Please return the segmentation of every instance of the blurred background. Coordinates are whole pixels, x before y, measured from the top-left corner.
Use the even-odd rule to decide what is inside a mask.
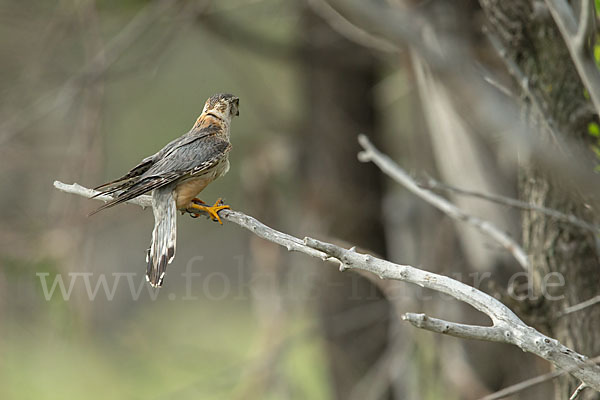
[[[419,312],[466,323],[489,323],[486,317],[446,297],[400,283],[374,282],[354,272],[339,273],[336,265],[290,253],[228,222],[221,226],[206,219],[179,216],[177,254],[160,292],[145,284],[145,256],[154,222],[150,211],[126,204],[86,218],[99,203],[54,190],[53,180],[93,187],[119,176],[170,141],[190,129],[209,95],[226,91],[240,97],[240,117],[232,121],[231,171],[200,194],[207,203],[223,197],[227,204],[279,230],[300,237],[311,236],[454,277],[487,291],[505,292],[510,276],[521,269],[508,253],[469,227],[454,222],[383,175],[374,165],[359,163],[357,135],[363,133],[422,182],[430,177],[471,190],[517,196],[520,158],[528,158],[529,149],[520,154],[503,123],[512,123],[521,117],[514,99],[497,88],[515,90],[501,58],[485,38],[481,27],[489,16],[475,0],[461,0],[450,6],[443,1],[191,0],[0,0],[0,351],[0,398],[5,399],[224,399],[475,399],[550,369],[546,362],[507,345],[466,341],[418,330],[400,320],[402,312]],[[410,17],[413,11],[431,23],[413,34],[436,39],[434,45],[461,62],[464,58],[494,81],[486,87],[495,103],[479,98],[483,78],[471,85],[468,75],[461,76],[460,66],[442,62],[387,34],[406,25],[374,23],[368,11],[384,6]],[[470,198],[450,196],[456,204],[497,224],[519,241],[522,236],[520,211]],[[553,383],[545,383],[511,398],[544,399],[552,395]]]

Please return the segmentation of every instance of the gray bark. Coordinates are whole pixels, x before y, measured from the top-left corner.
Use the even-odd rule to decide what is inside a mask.
[[[522,105],[533,127],[538,128],[539,134],[551,139],[551,134],[539,123],[542,119],[553,122],[558,133],[585,146],[591,137],[587,133],[587,126],[594,118],[590,101],[584,96],[584,87],[573,63],[567,47],[549,11],[542,1],[516,1],[480,0],[491,30],[500,40],[508,51],[505,56],[517,64],[527,78],[530,93],[541,101],[541,110],[530,109],[531,98],[524,95]],[[592,307],[558,318],[554,317],[564,308],[586,300],[600,293],[600,269],[594,235],[584,229],[571,225],[561,223],[536,211],[523,211],[523,239],[526,250],[530,255],[533,268],[533,284],[534,298],[520,311],[542,320],[541,328],[547,333],[579,352],[592,356],[600,353],[600,341],[596,339],[600,329],[600,308]],[[521,169],[520,184],[520,194],[523,200],[533,204],[557,209],[574,215],[588,221],[594,221],[593,211],[587,204],[587,200],[575,193],[566,191],[537,165],[526,165]],[[552,296],[561,300],[549,300],[549,296],[542,296],[544,279],[552,273],[559,273],[564,277],[565,286],[548,293]],[[556,399],[568,398],[580,384],[576,379],[569,377],[557,380]],[[598,394],[587,390],[578,398],[598,398]]]

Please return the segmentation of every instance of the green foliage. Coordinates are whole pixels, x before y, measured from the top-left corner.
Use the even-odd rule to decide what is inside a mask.
[[[0,260],[3,267],[3,272],[13,278],[25,277],[29,279],[36,273],[42,272],[43,273],[49,273],[53,276],[59,272],[56,262],[47,258],[43,258],[39,260],[27,260],[27,259],[4,256]]]
[[[587,127],[588,133],[590,136],[596,139],[596,143],[591,145],[591,150],[595,153],[596,159],[600,161],[600,125],[595,122],[590,122]],[[600,172],[600,163],[594,167],[594,172]]]
[[[64,319],[49,315],[27,322],[17,322],[13,319],[0,327],[2,362],[0,366],[0,399],[80,399],[135,398],[220,399],[233,398],[248,385],[254,374],[247,374],[254,364],[259,366],[266,354],[255,350],[262,337],[253,315],[246,306],[237,302],[221,302],[217,304],[202,300],[181,302],[157,302],[146,304],[131,304],[135,317],[113,322],[110,327],[100,325],[91,331],[78,329],[78,324],[65,325]],[[283,338],[280,354],[269,367],[269,373],[291,388],[295,398],[324,399],[331,398],[324,352],[318,336],[312,333],[310,321],[300,315],[297,321],[290,321],[290,329]],[[263,386],[257,398],[277,399],[277,384]],[[45,306],[45,312],[53,312]]]
[[[600,126],[595,122],[590,122],[588,125],[588,133],[592,136],[596,138],[600,138]]]
[[[328,399],[333,397],[328,384],[329,378],[327,364],[324,351],[325,343],[322,343],[316,335],[307,335],[310,331],[310,326],[305,323],[299,323],[298,331],[291,335],[304,335],[305,338],[310,340],[298,340],[291,346],[283,363],[283,370],[286,380],[289,384],[294,398],[303,399]]]

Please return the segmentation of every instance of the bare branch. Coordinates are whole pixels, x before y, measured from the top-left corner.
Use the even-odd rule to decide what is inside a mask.
[[[582,0],[581,7],[578,30],[576,35],[574,39],[574,43],[579,51],[584,52],[586,48],[587,43],[592,37],[594,33],[595,29],[595,6],[593,0]]]
[[[446,294],[465,302],[488,315],[493,320],[493,326],[498,330],[485,335],[480,327],[469,337],[504,342],[516,345],[525,351],[529,351],[551,362],[559,368],[566,369],[575,368],[572,372],[576,377],[585,376],[585,382],[600,385],[600,367],[586,363],[585,357],[575,353],[554,339],[550,338],[527,326],[511,311],[496,299],[474,288],[444,276],[424,271],[410,266],[396,264],[367,255],[344,249],[329,243],[322,242],[311,238],[305,238],[304,242],[309,246],[339,260],[348,268],[357,268],[374,273],[383,279],[393,279],[408,282]],[[446,333],[454,332],[460,333],[459,337],[466,337],[468,325],[458,325],[436,319],[434,323],[425,326],[452,326],[456,331],[448,329]]]
[[[497,400],[516,394],[532,387],[551,380],[568,373],[566,370],[556,370],[551,372],[545,373],[510,386],[482,398],[479,400]],[[600,356],[597,356],[588,360],[588,364],[591,364],[600,362]]]
[[[504,334],[503,329],[493,326],[481,326],[461,324],[430,317],[425,314],[407,313],[402,315],[402,319],[409,322],[416,327],[434,332],[462,338],[500,342],[504,342]]]
[[[480,400],[496,400],[508,397],[521,392],[535,386],[551,380],[556,378],[565,374],[567,372],[560,370],[556,370],[551,372],[537,376],[507,387],[491,394],[481,398]]]
[[[87,81],[94,81],[107,72],[110,68],[132,44],[139,40],[150,27],[174,5],[179,4],[178,0],[160,0],[150,2],[137,13],[122,30],[118,33],[78,72],[66,80],[57,88],[41,95],[31,105],[0,124],[0,145],[5,143],[24,130],[33,123],[48,115],[57,108],[65,104],[69,105],[74,102],[83,84]]]
[[[386,53],[396,53],[400,52],[399,47],[386,39],[372,34],[352,23],[339,13],[329,4],[324,0],[308,0],[308,4],[315,13],[328,22],[330,26],[343,36],[352,41],[360,45]]]
[[[367,255],[358,253],[354,250],[348,250],[335,245],[306,237],[303,242],[308,246],[320,251],[333,258],[338,260],[348,269],[356,268],[368,271],[377,275],[382,279],[390,279],[399,280],[411,283],[449,295],[470,305],[489,316],[494,324],[522,324],[519,318],[509,309],[496,299],[474,288],[448,277],[424,271],[410,266],[396,264]]]
[[[540,121],[552,136],[555,140],[559,137],[558,132],[552,117],[548,111],[548,108],[540,97],[534,93],[530,86],[529,79],[513,59],[508,56],[508,51],[499,39],[492,33],[486,29],[485,33],[491,45],[501,57],[509,72],[521,88],[522,92],[527,98],[536,113],[544,117],[540,119]]]
[[[237,211],[229,210],[223,210],[218,213],[221,219],[234,223],[249,230],[258,236],[264,239],[280,245],[284,247],[289,251],[298,251],[326,261],[330,259],[328,256],[305,245],[301,239],[275,230],[263,224],[252,217]],[[74,194],[88,198],[91,198],[100,192],[90,189],[77,184],[66,184],[59,181],[54,181],[54,187],[64,192]],[[126,202],[126,203],[138,205],[145,209],[147,207],[151,207],[152,201],[150,195],[143,195],[136,198]],[[110,196],[104,195],[93,198],[105,202],[112,199]],[[186,211],[192,214],[198,214],[198,209]]]
[[[95,199],[100,200],[106,202],[114,199],[110,196],[106,195],[100,195],[98,191],[84,187],[76,183],[72,184],[66,184],[59,181],[54,181],[54,187],[59,190],[67,193],[76,194],[83,197],[90,198],[94,197]],[[126,203],[130,204],[134,204],[140,206],[144,209],[152,206],[151,196],[147,195],[143,195],[128,201]]]
[[[513,162],[517,163],[530,157],[542,168],[552,174],[566,186],[588,196],[600,196],[600,185],[589,183],[598,181],[598,177],[590,166],[587,158],[582,156],[582,150],[572,141],[561,136],[559,146],[552,145],[538,135],[533,135],[530,125],[522,121],[520,108],[511,102],[506,102],[503,94],[495,90],[490,92],[490,85],[483,79],[480,68],[473,63],[466,50],[456,36],[442,31],[431,24],[431,18],[416,7],[409,10],[391,7],[385,2],[374,3],[357,0],[327,0],[345,19],[376,36],[384,38],[393,43],[402,43],[408,45],[426,61],[436,75],[441,79],[449,90],[455,92],[460,97],[467,87],[469,91],[464,99],[476,99],[476,101],[467,101],[466,106],[478,123],[485,123],[486,128],[482,131],[495,141],[500,141],[506,150],[510,148]],[[550,121],[550,131],[556,136],[555,124]],[[530,84],[527,79],[520,79],[521,86]],[[500,136],[491,135],[491,132],[503,132]]]
[[[600,303],[600,295],[597,295],[587,300],[566,308],[556,316],[558,318],[572,313],[577,312]]]
[[[502,231],[490,222],[471,215],[460,209],[444,198],[427,190],[422,188],[399,166],[388,157],[376,149],[366,136],[360,134],[359,142],[364,149],[359,155],[359,160],[363,162],[373,162],[386,174],[412,192],[443,212],[450,217],[467,223],[473,226],[497,242],[512,254],[517,261],[526,271],[530,271],[530,264],[526,254],[519,244],[512,239],[507,233]]]
[[[195,20],[206,30],[220,39],[246,50],[249,50],[256,54],[261,54],[270,58],[275,58],[283,60],[292,60],[297,57],[300,49],[295,45],[274,39],[269,36],[259,34],[254,30],[243,24],[238,21],[234,22],[221,13],[213,13],[202,8],[195,12]]]
[[[588,91],[594,105],[596,113],[600,116],[600,72],[597,67],[594,59],[587,45],[588,40],[591,32],[594,28],[595,8],[593,1],[589,0],[583,0],[579,23],[575,19],[572,9],[566,0],[545,0],[548,7],[569,51],[572,60],[585,87]]]
[[[445,321],[429,319],[433,323],[424,323],[424,327],[437,328],[440,332],[444,331],[448,334],[455,333],[460,337],[468,337],[502,342],[515,345],[526,351],[531,352],[551,362],[559,369],[570,370],[573,375],[593,386],[596,390],[600,390],[600,367],[586,362],[587,358],[566,347],[556,340],[546,336],[526,325],[507,307],[494,298],[477,289],[445,276],[428,272],[406,265],[395,264],[366,254],[362,254],[307,237],[304,241],[306,245],[337,259],[348,268],[355,268],[371,272],[377,275],[382,279],[390,279],[399,280],[411,283],[449,295],[472,306],[488,315],[492,320],[495,331],[482,329],[487,327],[477,327],[472,333],[468,333],[469,325],[455,324]]]
[[[508,97],[516,97],[516,94],[509,88],[501,83],[493,77],[489,75],[485,74],[483,76],[483,80],[488,83],[492,86],[494,87],[503,94]]]
[[[575,400],[578,396],[584,390],[588,387],[587,384],[583,383],[582,384],[581,383],[570,397],[569,400]]]
[[[578,30],[578,25],[568,1],[562,0],[545,0],[546,4],[550,11],[561,32],[565,36],[565,41],[569,38],[576,34]]]
[[[520,209],[536,211],[559,220],[591,231],[595,233],[600,233],[600,227],[584,221],[570,214],[565,214],[555,209],[538,206],[512,198],[504,196],[492,194],[477,192],[455,187],[440,182],[430,177],[426,183],[419,183],[419,187],[435,190],[443,190],[461,195],[473,197],[503,205]]]
[[[596,390],[600,390],[600,367],[586,361],[586,357],[566,347],[556,340],[546,336],[526,325],[507,307],[491,296],[477,289],[445,276],[429,272],[406,265],[397,264],[365,254],[358,253],[353,249],[348,250],[332,244],[307,237],[303,240],[271,228],[252,217],[237,211],[223,210],[219,212],[221,218],[245,228],[261,238],[280,245],[291,251],[297,251],[324,260],[337,261],[346,268],[357,269],[372,273],[383,279],[392,279],[411,283],[449,295],[470,305],[489,316],[493,323],[492,327],[482,327],[451,323],[435,319],[426,318],[423,326],[432,327],[450,326],[445,332],[461,337],[469,337],[512,344],[552,362],[557,368],[568,371],[583,382]],[[94,196],[97,192],[76,184],[68,185],[57,181],[53,184],[57,189],[86,197]],[[132,203],[144,206],[148,205],[149,196],[142,196],[138,201]],[[102,196],[101,200],[108,200]]]

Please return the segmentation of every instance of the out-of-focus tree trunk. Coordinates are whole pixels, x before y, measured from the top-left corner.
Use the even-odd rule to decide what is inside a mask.
[[[444,78],[436,74],[420,56],[418,51],[410,51],[415,83],[427,126],[427,132],[437,172],[443,182],[458,187],[515,197],[517,185],[515,170],[502,168],[488,141],[472,127],[461,103],[462,99],[446,86]],[[482,342],[443,340],[436,341],[436,351],[440,354],[455,354],[452,358],[447,357],[441,362],[445,376],[462,399],[475,399],[536,374],[544,373],[547,366],[535,359],[521,357],[519,349]],[[488,282],[493,281],[497,287],[502,287],[511,275],[521,270],[517,263],[509,253],[499,249],[494,241],[461,221],[451,220],[452,234],[456,235],[458,245],[454,251],[443,255],[431,264],[431,268],[441,268],[437,272],[448,275],[457,274],[462,277],[478,277],[470,283],[486,290]],[[464,1],[449,7],[446,2],[429,2],[426,11],[432,26],[442,26],[445,33],[466,45],[467,40],[474,44],[483,42],[480,21],[481,9],[476,1]],[[518,210],[473,198],[445,193],[458,207],[489,221],[513,237],[519,238],[521,228]],[[439,307],[440,312],[451,320],[469,320],[483,317],[479,312],[455,302],[443,302]],[[525,393],[527,399],[547,399],[551,388],[538,387],[535,394],[530,392]],[[485,46],[473,48],[479,60],[489,61],[489,52],[493,50]],[[430,232],[421,240],[431,247],[431,238],[441,231],[440,225],[429,225]],[[495,63],[486,67],[496,70],[503,65],[494,58]],[[456,369],[461,357],[463,368]],[[515,366],[515,358],[521,359],[519,365]]]
[[[530,303],[532,315],[545,318],[545,330],[566,345],[581,353],[591,356],[600,355],[600,341],[596,339],[600,328],[600,308],[594,306],[558,319],[556,315],[565,307],[579,303],[600,293],[600,264],[593,234],[576,227],[558,223],[550,218],[533,211],[523,213],[523,235],[524,243],[533,263],[533,295],[538,298]],[[591,137],[587,133],[587,126],[593,119],[582,85],[563,40],[543,2],[516,0],[508,1],[480,0],[493,33],[499,37],[509,52],[505,55],[516,63],[528,78],[530,90],[545,103],[548,116],[536,115],[523,104],[524,109],[528,111],[533,126],[537,125],[539,133],[549,135],[535,122],[550,117],[562,135],[583,144]],[[534,165],[526,165],[521,170],[520,189],[522,198],[534,204],[557,209],[590,221],[594,220],[593,212],[582,197],[563,188],[546,173]],[[569,377],[556,381],[556,399],[568,398],[579,384],[575,379]],[[564,287],[544,287],[544,282],[560,283],[558,274],[564,278]],[[598,394],[588,390],[577,398],[598,398]]]
[[[357,134],[364,131],[377,141],[373,87],[375,83],[377,66],[373,55],[366,49],[348,41],[332,30],[328,24],[307,9],[303,14],[305,40],[303,58],[308,117],[297,139],[301,156],[302,199],[306,217],[317,224],[317,233],[324,233],[385,256],[385,243],[381,211],[382,189],[382,175],[374,166],[359,163],[356,156],[360,148],[357,142]],[[381,293],[367,280],[354,273],[340,273],[332,267],[320,271],[321,278],[318,302],[336,398],[350,399],[354,388],[369,371],[385,351],[387,342],[390,306]],[[389,390],[385,387],[383,398],[389,397]]]

